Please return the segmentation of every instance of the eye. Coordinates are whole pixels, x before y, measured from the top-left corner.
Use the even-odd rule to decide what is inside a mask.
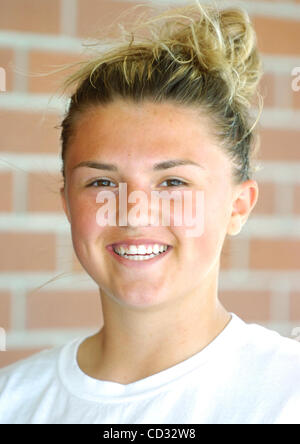
[[[113,182],[108,179],[97,179],[91,182],[91,183],[86,186],[89,187],[95,187],[102,186],[106,187],[115,186],[113,185],[107,185],[108,183],[113,184]],[[102,183],[101,185],[97,185],[98,183]]]
[[[188,185],[187,183],[179,179],[173,178],[171,179],[167,179],[161,183],[168,182],[178,182],[174,185],[172,185],[172,187],[177,186],[184,185]]]

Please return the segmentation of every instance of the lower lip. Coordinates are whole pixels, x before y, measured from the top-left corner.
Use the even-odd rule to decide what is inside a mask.
[[[166,251],[150,259],[144,260],[131,260],[126,258],[119,255],[114,251],[112,246],[108,246],[106,247],[109,252],[116,260],[125,265],[131,267],[145,267],[146,265],[150,265],[155,263],[157,262],[164,257],[171,251],[172,247],[170,246],[168,247]]]

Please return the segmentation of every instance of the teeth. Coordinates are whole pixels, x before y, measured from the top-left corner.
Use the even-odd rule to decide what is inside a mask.
[[[137,254],[138,252],[138,250],[136,246],[132,245],[130,245],[128,249],[125,249],[126,254],[128,252],[130,254]]]
[[[141,261],[148,260],[156,256],[155,254],[148,255],[142,256],[144,255],[136,255],[128,256],[126,254],[122,255],[122,256],[130,260]]]
[[[143,254],[143,255],[147,253],[146,248],[147,247],[143,245],[139,245],[141,246],[138,246],[137,250],[137,254]]]
[[[163,245],[156,244],[152,245],[147,245],[149,246],[141,245],[130,245],[128,249],[123,246],[119,246],[121,247],[114,248],[114,251],[120,255],[134,260],[142,260],[146,259],[146,260],[167,250],[167,245]],[[129,258],[128,255],[132,255]]]
[[[155,244],[153,247],[153,252],[154,254],[158,254],[159,252],[159,248],[160,248],[158,244]]]

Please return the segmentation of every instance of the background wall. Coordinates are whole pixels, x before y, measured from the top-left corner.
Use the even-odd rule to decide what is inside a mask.
[[[0,92],[0,212],[0,325],[6,332],[6,351],[0,351],[0,367],[26,357],[43,349],[64,343],[80,334],[91,333],[98,330],[102,323],[101,305],[96,285],[82,269],[73,252],[69,226],[63,213],[58,191],[61,184],[59,130],[54,127],[60,123],[66,104],[60,97],[50,98],[56,90],[62,76],[36,77],[25,74],[50,71],[54,65],[79,60],[83,57],[81,44],[95,35],[102,25],[113,22],[120,13],[137,3],[132,1],[94,0],[0,0],[0,66],[5,68],[7,76],[6,92]],[[257,31],[259,48],[263,56],[265,74],[261,83],[261,90],[265,97],[265,106],[261,120],[261,164],[263,168],[256,176],[260,189],[259,201],[240,235],[226,241],[222,256],[220,282],[220,298],[227,309],[234,312],[248,322],[255,322],[274,329],[286,336],[292,337],[292,329],[300,325],[300,145],[300,93],[292,90],[292,69],[300,65],[300,1],[237,1],[233,0],[222,5],[241,5],[248,11]],[[186,2],[159,0],[159,4],[179,5]],[[37,288],[58,275],[61,277],[37,290]],[[158,3],[144,0],[151,6]]]

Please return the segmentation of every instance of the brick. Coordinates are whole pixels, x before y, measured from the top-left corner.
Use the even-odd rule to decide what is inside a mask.
[[[118,23],[122,23],[122,25],[126,27],[129,22],[138,15],[151,11],[150,7],[144,5],[138,8],[134,11],[131,10],[135,5],[130,1],[119,1],[101,0],[101,3],[97,0],[90,0],[87,2],[84,0],[78,0],[78,11],[77,15],[78,19],[77,24],[77,32],[79,36],[90,37],[95,38],[120,36],[121,32],[118,28]],[[108,30],[107,26],[113,24]],[[142,31],[140,31],[140,35],[142,35]]]
[[[0,48],[0,67],[4,68],[5,70],[6,85],[5,85],[7,93],[13,90],[13,84],[14,74],[13,70],[15,61],[15,57],[14,50],[10,48]]]
[[[8,172],[0,171],[0,187],[1,191],[0,206],[0,211],[3,211],[8,212],[12,211],[13,205],[13,176],[11,172]]]
[[[296,185],[294,189],[294,211],[296,214],[300,214],[300,185]]]
[[[299,146],[300,134],[300,130],[270,129],[265,128],[260,131],[261,143],[259,157],[261,160],[274,161],[300,161],[300,151]]]
[[[7,110],[0,110],[1,131],[0,146],[0,150],[21,153],[55,153],[60,154],[60,144],[59,140],[60,134],[60,130],[53,127],[61,123],[61,118],[56,113],[36,112],[15,111]]]
[[[266,17],[257,15],[252,18],[252,22],[257,33],[258,49],[262,53],[278,55],[298,55],[300,52],[300,39],[295,37],[300,35],[300,21],[292,19],[288,19],[273,17]]]
[[[294,321],[299,322],[299,328],[300,326],[300,292],[293,291],[295,292],[291,292],[290,297],[290,320],[294,322]]]
[[[253,239],[250,241],[249,262],[250,269],[280,270],[299,270],[300,256],[300,241],[293,239]]]
[[[53,93],[61,91],[63,80],[70,74],[78,69],[81,65],[66,69],[56,74],[50,74],[50,72],[60,68],[66,64],[82,61],[88,58],[81,55],[76,55],[63,52],[41,51],[34,50],[30,52],[28,58],[29,72],[36,74],[41,73],[45,74],[48,73],[48,76],[37,77],[29,75],[28,82],[28,88],[31,93]]]
[[[2,368],[21,360],[25,359],[26,358],[47,348],[53,348],[49,346],[50,347],[39,348],[11,349],[12,350],[7,349],[6,351],[0,352],[0,368]]]
[[[2,254],[0,256],[0,269],[5,272],[10,271],[46,271],[55,269],[55,235],[46,233],[24,233],[2,232],[0,234],[0,242]]]
[[[255,322],[259,321],[264,322],[270,320],[270,306],[271,296],[270,292],[266,291],[255,291],[235,290],[227,291],[224,290],[219,292],[219,299],[222,304],[229,311],[234,313],[240,317],[247,322]]]
[[[10,0],[1,2],[0,27],[1,30],[8,30],[30,32],[36,32],[46,34],[57,34],[60,30],[60,4],[59,0]]]
[[[59,189],[62,185],[62,179],[60,174],[40,173],[28,173],[28,179],[27,210],[34,212],[61,212],[63,211]]]
[[[248,250],[247,246],[249,240],[241,238],[237,236],[231,236],[227,235],[224,242],[221,254],[220,266],[220,270],[227,270],[235,268],[244,268],[245,264],[247,264],[248,260]]]
[[[1,306],[0,313],[0,327],[5,329],[5,331],[7,331],[11,329],[11,295],[9,291],[2,291],[1,289],[0,294],[0,308]]]
[[[228,236],[229,239],[231,244],[230,253],[229,258],[230,256],[230,268],[234,269],[237,268],[246,268],[248,265],[248,239],[243,239],[242,237],[238,236]]]
[[[276,192],[274,183],[268,183],[262,182],[264,183],[258,183],[259,190],[259,194],[258,199],[255,206],[252,211],[252,216],[257,215],[267,214],[271,214],[275,212],[275,198]]]
[[[29,293],[27,297],[27,329],[42,328],[92,328],[98,326],[103,323],[101,302],[99,292],[97,291],[40,291]]]

